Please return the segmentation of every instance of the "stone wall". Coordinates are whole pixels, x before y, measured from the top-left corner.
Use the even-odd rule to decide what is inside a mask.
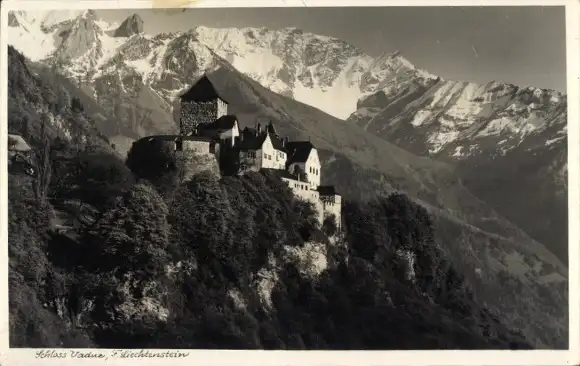
[[[214,122],[218,117],[218,101],[216,100],[206,102],[184,101],[181,102],[180,119],[180,135],[191,135],[197,126]]]
[[[239,172],[242,174],[246,172],[255,171],[259,171],[262,166],[262,155],[261,150],[255,151],[252,150],[248,151],[239,151]]]
[[[334,195],[332,196],[321,196],[320,199],[321,199],[324,216],[325,217],[332,215],[336,216],[335,217],[337,228],[341,227],[341,195]]]
[[[209,172],[214,176],[218,178],[221,176],[218,161],[215,153],[217,149],[211,146],[213,144],[208,141],[183,140],[183,151],[177,151],[175,156],[179,159],[182,172],[181,180],[189,180],[195,175],[205,172]]]
[[[312,203],[317,213],[317,218],[320,224],[322,225],[324,217],[324,208],[323,203],[320,199],[319,192],[311,189],[310,184],[307,182],[296,181],[296,180],[286,178],[282,178],[283,181],[286,182],[291,189],[294,195],[300,199]]]

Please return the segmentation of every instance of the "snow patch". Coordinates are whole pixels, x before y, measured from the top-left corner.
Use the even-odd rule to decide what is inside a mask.
[[[560,136],[552,139],[550,139],[545,142],[545,146],[549,146],[554,144],[565,139],[567,137],[565,136]]]
[[[415,115],[411,124],[416,127],[421,126],[432,114],[432,112],[427,110],[419,110]]]
[[[461,146],[457,146],[459,147],[456,147],[454,152],[452,156],[455,157],[460,157],[464,154],[462,154],[463,147]]]
[[[336,79],[331,87],[324,90],[316,85],[313,87],[305,86],[301,81],[297,82],[293,91],[294,99],[298,101],[315,107],[340,119],[346,119],[356,108],[357,102],[362,93],[359,86],[351,83],[341,75]]]
[[[13,12],[18,21],[21,26],[15,27],[8,27],[8,43],[32,61],[39,61],[49,56],[56,48],[52,34],[44,33],[41,29],[33,14],[25,14],[22,12]],[[37,18],[43,14],[36,14]]]
[[[430,153],[436,153],[442,150],[444,146],[456,140],[460,133],[459,131],[453,131],[440,132],[434,133],[430,135],[428,139],[428,143],[430,143],[430,150],[429,148]]]
[[[102,49],[102,57],[98,62],[96,67],[99,68],[112,58],[123,44],[125,40],[122,38],[117,38],[109,36],[105,31],[98,37],[101,43]]]

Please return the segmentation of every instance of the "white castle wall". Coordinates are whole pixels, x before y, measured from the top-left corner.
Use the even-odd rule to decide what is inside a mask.
[[[218,119],[223,116],[228,114],[228,104],[223,101],[224,100],[218,99],[217,102],[217,118],[215,119]]]
[[[273,144],[269,136],[267,136],[262,146],[261,155],[261,168],[269,169],[273,169],[284,170],[286,162],[286,154],[282,153],[274,148]]]
[[[322,224],[324,217],[324,210],[323,203],[320,199],[319,191],[312,190],[309,183],[286,178],[282,178],[283,181],[287,183],[292,190],[293,194],[299,198],[305,201],[312,203],[314,206],[317,214],[317,218],[320,224]]]
[[[231,144],[229,145],[234,146],[235,140],[239,135],[239,130],[237,122],[235,122],[234,127],[221,133],[220,135],[220,139],[226,143]]]

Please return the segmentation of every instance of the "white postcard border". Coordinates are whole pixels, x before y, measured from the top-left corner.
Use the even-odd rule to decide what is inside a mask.
[[[232,0],[192,1],[184,7],[277,7],[396,6],[566,6],[566,24],[568,124],[569,256],[570,346],[568,351],[325,351],[237,351],[181,350],[190,354],[185,358],[122,358],[114,356],[114,350],[92,350],[93,353],[102,353],[110,365],[144,365],[170,364],[223,365],[365,365],[416,365],[568,365],[580,364],[579,289],[580,272],[578,267],[580,235],[580,54],[580,8],[578,0],[482,0],[478,1],[458,0],[308,0],[252,0],[248,1]],[[1,275],[0,293],[8,294],[8,283],[7,208],[5,203],[7,196],[7,68],[7,29],[8,11],[12,10],[152,8],[161,1],[129,0],[60,0],[4,0],[2,4],[0,23],[0,112],[0,205],[0,240],[2,251],[0,258]],[[0,303],[0,365],[36,365],[40,363],[50,365],[101,365],[104,359],[78,359],[70,357],[37,359],[35,355],[38,350],[28,349],[9,349],[8,338],[9,325],[7,296],[2,296]],[[167,7],[181,2],[166,0]],[[151,350],[160,354],[164,350]]]

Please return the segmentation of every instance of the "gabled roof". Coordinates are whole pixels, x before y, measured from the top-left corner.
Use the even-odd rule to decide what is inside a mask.
[[[327,196],[331,196],[338,195],[338,193],[336,191],[334,186],[318,186],[317,191],[318,191],[320,195]]]
[[[274,149],[285,152],[287,152],[286,148],[285,148],[281,138],[280,138],[276,135],[272,133],[269,133],[270,138],[272,142]]]
[[[264,133],[266,132],[259,133],[255,132],[258,130],[246,127],[241,131],[239,143],[235,146],[242,150],[259,150],[262,146],[265,141],[267,136],[269,136],[272,143],[274,149],[281,151],[286,152],[282,140],[277,136],[270,133]]]
[[[302,163],[306,162],[309,156],[311,151],[315,148],[310,141],[295,141],[286,143],[286,149],[289,153],[288,160],[288,164],[297,163]]]
[[[199,126],[200,129],[207,130],[228,130],[232,129],[235,125],[237,121],[237,117],[234,115],[224,115],[213,122],[209,124]]]
[[[260,150],[266,138],[267,134],[260,134],[256,135],[255,130],[247,128],[242,131],[242,132],[238,141],[235,146],[237,148],[241,150]]]
[[[26,152],[31,150],[32,149],[28,143],[26,142],[22,136],[14,134],[8,134],[8,150],[11,151]]]
[[[199,102],[205,102],[217,99],[220,99],[227,103],[226,99],[221,95],[219,93],[213,84],[208,78],[205,72],[201,77],[196,80],[189,89],[179,95],[182,100],[191,100]]]

